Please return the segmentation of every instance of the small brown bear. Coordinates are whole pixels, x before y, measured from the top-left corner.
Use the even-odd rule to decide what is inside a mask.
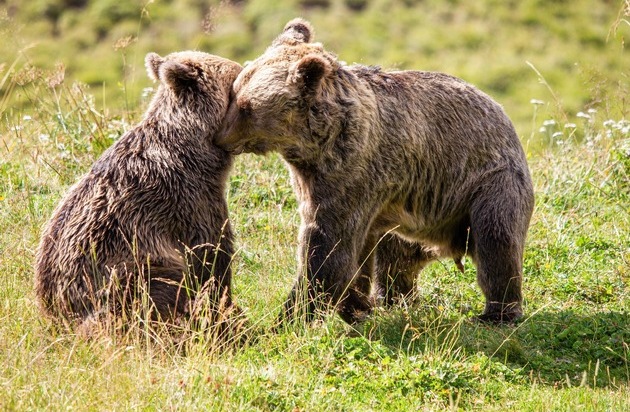
[[[453,257],[461,269],[461,257],[469,254],[476,265],[478,282],[487,301],[480,319],[495,322],[512,321],[522,315],[522,260],[526,235],[534,204],[533,188],[525,156],[517,134],[502,108],[485,94],[460,79],[441,73],[414,71],[382,71],[377,67],[346,66],[319,43],[312,43],[313,29],[307,21],[297,19],[290,21],[264,54],[245,67],[234,83],[232,100],[216,144],[232,152],[280,153],[288,165],[299,204],[301,223],[299,238],[299,278],[284,306],[282,319],[294,319],[298,299],[305,294],[307,319],[313,319],[315,311],[332,304],[346,322],[358,322],[371,310],[371,278],[386,291],[386,301],[391,302],[397,293],[409,294],[418,271],[430,261],[440,257]]]
[[[224,195],[233,157],[213,144],[213,138],[227,110],[232,83],[242,68],[235,62],[202,52],[186,51],[162,57],[154,53],[147,54],[145,61],[148,74],[159,86],[142,121],[119,139],[95,162],[90,171],[75,184],[56,209],[43,232],[36,258],[35,273],[36,293],[41,307],[46,314],[70,326],[84,327],[104,315],[119,314],[143,291],[148,291],[150,318],[171,321],[177,316],[188,312],[196,290],[208,291],[210,310],[214,311],[232,305],[230,291],[233,237],[228,218],[228,209]]]

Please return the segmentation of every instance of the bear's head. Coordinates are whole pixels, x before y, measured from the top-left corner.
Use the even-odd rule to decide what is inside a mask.
[[[321,43],[312,43],[313,29],[307,21],[298,18],[289,22],[263,55],[247,65],[234,82],[232,99],[222,127],[215,141],[217,145],[235,153],[250,152],[261,154],[271,151],[278,151],[288,158],[294,156],[303,158],[310,153],[320,150],[325,138],[334,134],[335,130],[327,130],[336,123],[329,121],[338,115],[334,76],[340,65],[334,55],[325,51]],[[326,125],[321,123],[324,118],[328,119]]]
[[[194,51],[185,51],[173,53],[163,57],[155,53],[149,53],[144,60],[149,77],[154,81],[159,82],[159,86],[147,112],[146,117],[157,116],[181,127],[204,132],[214,136],[225,114],[229,103],[232,83],[243,68],[237,63],[224,58],[206,53]]]

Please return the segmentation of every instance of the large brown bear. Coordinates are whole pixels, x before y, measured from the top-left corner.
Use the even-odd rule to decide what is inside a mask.
[[[310,23],[297,18],[286,25],[284,31],[260,57],[244,68],[234,83],[232,100],[216,144],[232,152],[280,152],[290,169],[302,220],[299,237],[299,277],[284,307],[283,317],[294,319],[297,300],[305,294],[307,319],[312,319],[315,311],[331,303],[346,322],[359,321],[370,309],[370,281],[374,275],[390,302],[396,293],[410,293],[416,273],[431,260],[445,256],[455,258],[461,268],[461,257],[468,253],[476,264],[478,281],[487,301],[480,319],[494,322],[511,321],[522,315],[522,259],[526,235],[534,204],[533,188],[525,156],[515,130],[501,107],[485,94],[461,80],[445,74],[416,71],[385,72],[373,67],[343,65],[319,43],[312,43],[313,33]]]
[[[228,108],[231,85],[242,68],[239,64],[210,54],[189,51],[170,54],[164,58],[154,53],[147,54],[145,62],[149,76],[160,84],[142,122],[126,133],[99,158],[88,173],[71,188],[54,213],[44,230],[36,256],[35,275],[36,293],[44,313],[71,326],[83,327],[104,315],[119,314],[144,291],[148,292],[150,318],[171,321],[177,315],[188,312],[195,292],[203,289],[210,298],[207,306],[211,311],[230,306],[231,259],[233,253],[232,236],[224,193],[232,160],[231,156],[211,142]]]

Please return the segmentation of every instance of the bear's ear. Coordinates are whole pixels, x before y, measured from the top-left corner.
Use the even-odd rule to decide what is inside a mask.
[[[196,83],[199,76],[197,70],[193,67],[189,65],[173,61],[166,61],[160,66],[159,73],[159,77],[163,82],[177,92],[183,88],[188,87]]]
[[[159,69],[160,65],[164,62],[164,59],[156,53],[148,53],[145,58],[145,64],[149,78],[150,78],[154,81],[159,81]]]
[[[307,21],[301,18],[295,18],[287,23],[284,28],[282,33],[277,37],[273,43],[274,47],[280,44],[288,44],[295,45],[301,43],[308,43],[312,41],[314,36],[314,31],[312,25]]]
[[[294,64],[289,73],[289,80],[298,86],[303,93],[305,97],[311,97],[315,95],[324,77],[328,76],[332,71],[332,67],[330,63],[319,55],[307,55]]]
[[[286,24],[283,30],[283,34],[291,37],[297,40],[302,42],[307,43],[311,42],[314,36],[314,31],[312,25],[307,21],[301,18],[295,18]]]

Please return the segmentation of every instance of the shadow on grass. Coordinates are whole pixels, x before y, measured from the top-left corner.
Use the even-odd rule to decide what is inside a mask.
[[[591,314],[579,314],[572,311],[550,312],[539,312],[511,326],[498,326],[482,324],[471,319],[446,318],[442,315],[429,315],[425,312],[417,317],[396,311],[387,315],[379,316],[364,327],[364,334],[371,339],[377,339],[392,349],[406,352],[410,354],[420,353],[430,348],[446,353],[458,350],[466,354],[483,353],[493,361],[501,362],[510,367],[520,369],[522,373],[543,384],[579,385],[584,384],[601,387],[612,386],[630,382],[630,314],[621,312],[603,312]]]

